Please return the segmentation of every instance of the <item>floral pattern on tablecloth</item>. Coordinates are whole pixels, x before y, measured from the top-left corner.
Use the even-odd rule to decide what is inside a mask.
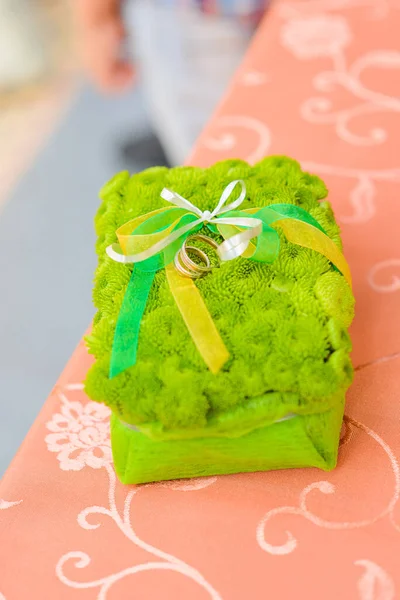
[[[288,598],[371,600],[394,600],[400,593],[398,554],[400,546],[399,396],[400,340],[400,256],[398,238],[400,175],[398,158],[400,82],[398,38],[400,7],[398,0],[277,0],[221,105],[200,139],[190,162],[206,166],[220,159],[237,156],[254,163],[268,153],[293,155],[304,168],[326,179],[329,197],[342,228],[345,250],[353,272],[357,314],[352,330],[355,381],[349,392],[337,469],[330,473],[309,469],[217,477],[139,486],[123,486],[115,479],[109,438],[109,410],[86,399],[81,382],[91,361],[81,343],[0,487],[0,590],[7,600],[39,598],[106,600],[137,598],[243,599]]]

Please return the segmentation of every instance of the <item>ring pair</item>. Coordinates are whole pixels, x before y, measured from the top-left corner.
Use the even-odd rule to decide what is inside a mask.
[[[196,234],[187,238],[179,251],[175,254],[174,264],[179,273],[183,276],[193,279],[199,278],[210,272],[213,268],[210,260],[207,254],[203,250],[191,245],[187,245],[187,242],[197,240],[206,243],[213,248],[215,252],[218,248],[218,244],[210,237],[200,234]],[[199,258],[203,264],[198,264],[189,257],[188,252],[190,252]]]

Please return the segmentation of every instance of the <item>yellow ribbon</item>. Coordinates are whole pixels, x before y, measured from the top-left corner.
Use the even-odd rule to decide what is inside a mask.
[[[345,278],[350,287],[352,287],[352,279],[349,266],[344,256],[337,246],[334,241],[318,229],[307,223],[299,221],[294,221],[290,219],[281,219],[270,226],[279,225],[285,234],[286,238],[291,242],[298,245],[309,248],[318,252],[327,258],[333,264],[338,268]]]
[[[192,279],[182,277],[175,268],[173,264],[166,265],[166,275],[172,293],[184,321],[195,344],[203,359],[212,373],[217,374],[229,357],[229,353],[202,298],[201,294]]]

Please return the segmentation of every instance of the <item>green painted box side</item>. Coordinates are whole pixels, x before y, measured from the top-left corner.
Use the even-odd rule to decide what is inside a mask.
[[[167,440],[154,440],[138,430],[132,429],[113,415],[111,422],[111,434],[114,463],[118,477],[125,484],[136,484],[166,480],[225,474],[305,467],[316,467],[328,471],[335,467],[341,426],[343,416],[344,394],[342,400],[334,408],[321,414],[302,416],[298,415],[283,421],[258,428],[247,434],[236,438],[223,437]]]

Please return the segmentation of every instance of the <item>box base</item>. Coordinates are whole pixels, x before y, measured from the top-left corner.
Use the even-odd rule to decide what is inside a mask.
[[[343,413],[343,403],[322,414],[295,417],[267,426],[261,427],[244,436],[236,438],[222,437],[160,441],[153,440],[141,432],[123,423],[113,414],[111,421],[111,437],[114,462],[117,475],[121,482],[127,484],[135,484],[194,477],[303,467],[316,467],[329,471],[336,465],[338,444]]]

